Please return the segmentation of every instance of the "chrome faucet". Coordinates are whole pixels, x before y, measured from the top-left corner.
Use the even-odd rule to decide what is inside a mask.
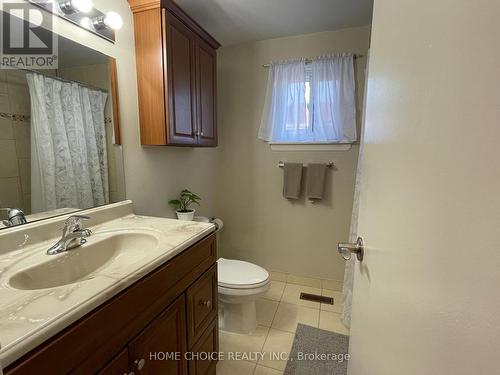
[[[84,238],[90,237],[92,234],[91,230],[82,228],[82,221],[91,219],[90,217],[82,215],[73,215],[68,218],[65,222],[65,226],[63,230],[63,234],[61,239],[55,244],[47,250],[47,255],[52,255],[67,251],[73,249],[82,245],[88,241]]]
[[[27,222],[23,211],[17,208],[6,208],[1,210],[7,213],[7,220],[2,221],[3,225],[7,227],[11,227],[19,225],[26,224]]]

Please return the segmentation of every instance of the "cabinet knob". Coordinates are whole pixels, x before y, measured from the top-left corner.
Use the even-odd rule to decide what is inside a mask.
[[[134,364],[138,370],[140,370],[144,367],[145,363],[145,359],[139,359],[141,360],[136,360],[135,359]]]
[[[205,134],[202,132],[200,132],[200,136],[203,136]]]
[[[211,306],[211,301],[209,300],[202,300],[201,299],[200,304],[207,307],[208,308],[212,307]]]

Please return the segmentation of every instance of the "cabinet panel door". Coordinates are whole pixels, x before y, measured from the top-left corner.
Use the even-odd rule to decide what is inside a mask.
[[[207,375],[215,372],[215,368],[217,363],[217,354],[219,351],[217,318],[216,317],[202,336],[191,350],[192,354],[192,359],[189,363],[189,375]]]
[[[161,314],[136,338],[132,342],[129,346],[129,350],[130,366],[134,372],[143,375],[156,375],[160,374],[179,375],[183,375],[187,374],[187,364],[185,360],[186,343],[185,300],[183,294],[165,311]],[[178,360],[173,357],[166,358],[166,354],[174,356],[177,352]]]
[[[167,67],[165,81],[168,82],[168,115],[167,144],[176,145],[192,145],[197,143],[196,131],[195,58],[195,34],[175,17],[163,10],[163,16],[166,21],[166,34],[164,38],[165,42],[166,60]]]
[[[146,145],[165,145],[167,140],[165,123],[166,119],[165,110],[165,89],[163,77],[164,73],[164,55],[162,49],[162,38],[161,15],[159,9],[152,9],[142,12],[138,12],[134,14],[134,23],[136,50],[136,62],[140,124],[141,144]]]
[[[202,276],[187,290],[188,328],[188,344],[190,348],[196,342],[206,329],[209,324],[217,317],[218,307],[218,297],[217,266],[215,265]]]
[[[200,39],[198,39],[197,46],[197,86],[198,108],[198,128],[199,144],[205,146],[217,146],[216,104],[216,51]]]
[[[99,371],[98,375],[128,375],[130,370],[128,352],[128,348],[123,349],[118,355],[113,358],[113,360],[100,371]]]

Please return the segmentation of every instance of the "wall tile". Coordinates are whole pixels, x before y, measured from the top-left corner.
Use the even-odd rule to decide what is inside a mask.
[[[0,178],[0,207],[21,207],[22,205],[21,198],[19,194],[19,182],[17,176],[12,178]]]
[[[29,91],[27,86],[11,85],[9,82],[9,96],[11,100],[10,103],[10,108],[12,113],[30,115],[30,98]]]
[[[13,131],[12,122],[9,120],[2,118],[0,118],[0,139],[14,139],[14,135]]]
[[[16,153],[15,141],[11,140],[0,140],[0,177],[15,177],[19,176],[17,160]]]
[[[23,205],[24,213],[27,215],[31,214],[31,194],[24,194],[24,201]]]
[[[322,282],[322,288],[325,289],[335,290],[338,291],[342,291],[343,287],[343,281],[328,279],[323,279]]]
[[[30,158],[30,124],[23,122],[16,122],[13,127],[14,127],[14,135],[16,142],[16,153],[18,158]]]
[[[7,93],[8,91],[8,87],[6,79],[5,70],[6,69],[0,69],[0,93]]]
[[[6,112],[10,113],[10,102],[9,97],[7,92],[0,92],[0,111],[2,112]],[[1,83],[0,86],[3,86]]]
[[[290,283],[300,285],[317,288],[321,288],[321,280],[319,279],[312,278],[293,275],[288,273],[287,278],[287,282]]]
[[[23,194],[30,194],[31,190],[31,166],[30,159],[18,159],[19,176],[20,176],[21,187]]]

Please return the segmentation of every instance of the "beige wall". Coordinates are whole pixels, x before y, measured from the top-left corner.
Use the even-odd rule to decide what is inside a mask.
[[[187,188],[196,192],[202,197],[202,206],[197,208],[197,214],[210,215],[217,214],[215,207],[216,185],[218,181],[216,173],[218,169],[218,149],[204,149],[161,147],[144,147],[140,145],[140,135],[139,130],[134,40],[132,15],[125,1],[116,0],[112,3],[122,3],[121,8],[126,8],[125,26],[119,31],[120,43],[117,43],[117,54],[118,78],[121,113],[125,113],[125,119],[122,115],[121,129],[123,142],[126,188],[128,199],[132,199],[137,213],[148,215],[159,216],[175,217],[175,213],[167,204],[168,200],[176,197],[183,188]],[[104,4],[109,2],[99,1]]]
[[[113,45],[72,25],[61,24],[60,33],[90,47],[117,58],[127,198],[134,200],[136,213],[174,217],[166,202],[184,188],[192,189],[203,197],[200,214],[220,216],[226,225],[221,237],[222,255],[254,261],[270,269],[311,276],[342,279],[344,263],[336,253],[336,242],[347,238],[351,209],[358,146],[347,152],[330,152],[298,153],[271,152],[267,145],[257,140],[256,136],[261,113],[267,72],[260,66],[272,60],[300,56],[312,56],[325,53],[350,51],[366,54],[369,37],[368,27],[271,40],[222,49],[219,55],[219,110],[220,146],[215,149],[140,147],[137,101],[134,43],[131,13],[126,2],[118,0],[110,1],[99,0],[94,3],[101,10],[115,9],[124,17],[124,28],[117,33],[117,42]],[[328,191],[325,203],[314,206],[305,202],[290,203],[281,198],[281,171],[275,167],[279,159],[308,162],[315,161],[335,161],[339,169],[329,174]],[[360,97],[364,83],[362,59],[358,71]]]
[[[222,233],[220,246],[221,255],[255,262],[269,269],[307,276],[343,280],[345,262],[336,251],[336,243],[348,239],[358,152],[358,145],[349,151],[309,152],[285,152],[271,151],[269,145],[257,139],[267,79],[267,70],[261,66],[273,60],[295,57],[308,57],[336,52],[355,52],[366,56],[369,42],[369,27],[349,29],[269,40],[224,48],[219,51],[219,111],[221,166],[218,212],[226,225]],[[303,162],[335,162],[337,169],[328,172],[326,197],[323,202],[314,204],[304,201],[290,202],[282,198],[282,170],[276,167],[279,160]],[[357,61],[357,84],[360,109],[364,85],[364,69],[366,57]]]
[[[113,44],[78,27],[58,18],[54,18],[56,32],[76,42],[116,58],[118,78],[122,140],[123,145],[127,198],[134,200],[136,212],[143,214],[174,217],[174,212],[167,206],[167,201],[176,195],[183,188],[193,189],[203,197],[203,204],[199,212],[203,214],[217,214],[215,208],[216,174],[218,162],[218,149],[191,149],[159,147],[141,147],[139,136],[138,107],[133,18],[127,2],[123,0],[94,0],[94,6],[104,12],[114,10],[123,17],[124,25],[122,29],[116,32],[116,42]]]

